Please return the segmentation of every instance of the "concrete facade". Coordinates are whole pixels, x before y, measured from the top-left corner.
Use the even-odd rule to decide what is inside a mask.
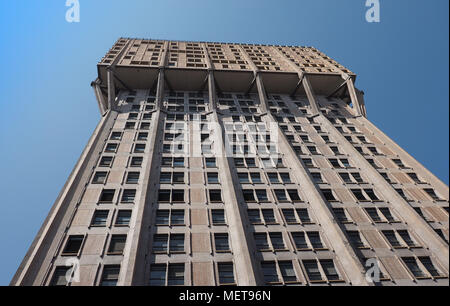
[[[98,65],[98,78],[92,84],[102,118],[62,191],[11,282],[14,286],[181,285],[192,286],[247,285],[373,286],[412,285],[448,285],[449,188],[370,122],[366,117],[363,93],[354,86],[356,75],[315,48],[307,47],[250,45],[221,43],[169,41],[120,38]]]

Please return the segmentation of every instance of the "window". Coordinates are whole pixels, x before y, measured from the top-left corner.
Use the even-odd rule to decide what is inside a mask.
[[[156,225],[164,225],[168,226],[170,221],[170,210],[158,210],[156,214]]]
[[[254,237],[257,250],[264,251],[270,250],[270,247],[267,238],[267,234],[265,233],[254,233]]]
[[[132,157],[131,162],[131,167],[141,167],[143,162],[143,158],[141,157]]]
[[[400,159],[392,159],[392,160],[399,168],[403,169],[407,168]]]
[[[105,266],[103,270],[102,278],[101,279],[100,286],[116,286],[117,284],[120,271],[120,266],[116,265],[111,265],[113,266]]]
[[[263,202],[268,201],[268,198],[267,193],[265,189],[257,189],[259,190],[255,190],[256,195],[258,199],[258,201]]]
[[[185,239],[184,234],[171,234],[170,237],[169,250],[171,253],[176,252],[184,252],[184,243]]]
[[[379,201],[379,199],[373,190],[374,189],[364,189],[365,192],[369,197],[372,201]]]
[[[352,244],[357,248],[366,248],[366,246],[364,242],[361,237],[360,233],[357,231],[347,231],[347,233],[349,237]]]
[[[234,272],[233,263],[218,263],[218,269],[219,281],[220,285],[234,285],[235,283]]]
[[[306,237],[304,232],[293,232],[292,235],[297,250],[309,250],[310,248],[307,242]]]
[[[274,250],[284,250],[286,249],[282,235],[282,233],[278,233],[270,232],[269,235],[271,240],[272,246]]]
[[[390,230],[386,230],[381,232],[383,233],[383,234],[386,238],[392,247],[397,248],[403,247],[402,246],[396,235],[394,231]]]
[[[104,203],[112,203],[114,198],[115,190],[111,189],[106,189],[104,190],[103,190],[100,196],[99,202]]]
[[[218,167],[216,165],[216,159],[214,158],[205,158],[205,163],[207,168],[214,168]]]
[[[173,184],[184,184],[184,173],[182,172],[174,172],[172,175],[172,180]]]
[[[207,177],[209,185],[210,184],[214,184],[219,183],[219,178],[218,173],[214,173],[211,172],[207,173]]]
[[[153,246],[153,252],[156,253],[166,253],[168,249],[168,235],[166,234],[156,234],[158,235],[154,235]]]
[[[99,165],[101,167],[111,167],[112,165],[113,157],[109,156],[105,156],[101,158]]]
[[[311,174],[314,182],[317,184],[324,183],[321,173],[316,172],[312,172]]]
[[[280,271],[284,282],[287,283],[297,282],[297,278],[291,261],[282,261],[278,263],[279,265]]]
[[[177,190],[173,189],[175,190],[160,190],[159,193],[158,197],[158,201],[163,202],[184,202],[184,190]]]
[[[146,145],[144,144],[136,144],[135,146],[134,153],[144,153],[145,151],[145,149]]]
[[[72,270],[72,267],[68,267],[64,266],[65,267],[56,267],[52,279],[50,283],[50,286],[67,286],[68,284],[66,277],[66,275],[71,268]]]
[[[170,221],[170,222],[172,226],[181,225],[185,225],[185,211],[183,210],[171,210]]]
[[[301,201],[301,199],[298,194],[298,191],[294,189],[288,189],[287,192],[289,196],[291,201],[293,202],[297,202]]]
[[[129,184],[137,184],[139,181],[140,173],[138,172],[129,172],[127,176],[126,183]]]
[[[351,179],[349,174],[347,173],[339,173],[340,176],[345,183],[353,183],[352,179]]]
[[[103,171],[99,171],[94,174],[94,177],[92,181],[93,184],[104,184],[106,181],[107,175],[108,173]]]
[[[282,180],[284,184],[291,183],[291,181],[289,173],[280,173],[281,180]]]
[[[164,264],[152,264],[150,270],[150,286],[165,286],[166,284],[166,265]]]
[[[442,274],[438,271],[429,257],[418,257],[419,260],[427,271],[428,271],[430,275],[434,277],[438,277]]]
[[[281,189],[277,189],[279,190],[274,190],[276,197],[278,201],[288,201],[288,198],[287,198],[285,190]]]
[[[390,211],[390,209],[386,207],[382,207],[384,208],[379,208],[380,213],[381,212],[388,222],[395,222],[397,221],[395,217],[394,217]]]
[[[127,189],[125,190],[124,190],[121,201],[123,203],[133,203],[135,199],[136,191],[137,190],[131,189]]]
[[[334,146],[330,146],[330,148],[333,152],[335,155],[339,155],[341,154],[338,147]]]
[[[346,212],[344,208],[333,208],[333,211],[338,221],[344,223],[351,223],[351,221],[348,217]]]
[[[105,148],[105,152],[110,153],[115,153],[118,147],[118,144],[112,143],[108,143],[110,144],[107,144]]]
[[[366,211],[372,220],[372,221],[377,222],[383,222],[382,218],[379,216],[378,211],[376,208],[365,208]]]
[[[110,244],[108,250],[108,254],[111,255],[122,255],[124,250],[127,237],[126,235],[112,235],[111,238]]]
[[[65,247],[62,253],[62,255],[71,256],[77,256],[81,248],[84,238],[84,236],[80,235],[77,235],[68,237]]]
[[[299,223],[295,215],[295,213],[294,209],[282,209],[282,212],[287,224],[297,224]]]
[[[419,184],[423,183],[422,182],[419,178],[416,173],[407,173],[407,174],[415,183]]]
[[[221,191],[222,190],[209,190],[209,195],[211,203],[212,202],[222,202]]]
[[[324,246],[321,239],[319,232],[307,232],[307,235],[311,244],[314,249],[323,249],[324,247]]]
[[[184,264],[169,264],[168,269],[168,285],[171,286],[177,286],[184,285],[184,275],[185,269]]]
[[[130,222],[131,218],[132,212],[131,210],[120,210],[117,216],[115,225],[118,226],[128,226]]]
[[[302,159],[303,162],[307,168],[315,168],[315,167],[313,163],[312,159]]]
[[[331,281],[341,280],[340,279],[340,277],[337,271],[333,262],[333,260],[320,260],[320,263],[328,280]]]
[[[413,239],[411,237],[407,230],[398,230],[397,232],[406,244],[409,247],[413,247],[417,246],[417,245]]]
[[[405,264],[413,275],[417,278],[426,278],[427,276],[420,267],[414,257],[403,257],[402,259]]]
[[[362,184],[360,183],[364,183],[364,181],[359,173],[351,173],[351,174],[353,178],[356,182]]]
[[[321,189],[321,191],[326,200],[332,202],[336,202],[337,200],[334,195],[331,189]]]
[[[299,208],[301,209],[296,209],[296,211],[300,219],[303,224],[307,224],[312,223],[312,221],[309,215],[309,213],[307,209],[305,208]]]
[[[264,277],[265,282],[270,284],[271,283],[279,283],[279,279],[275,262],[262,262],[261,264],[262,270]]]
[[[148,133],[146,132],[140,132],[138,135],[137,140],[140,141],[146,141],[148,138]]]
[[[351,189],[351,190],[353,194],[359,202],[360,201],[368,201],[368,200],[363,193],[362,190],[358,189]]]
[[[270,182],[271,183],[275,184],[280,183],[279,179],[278,178],[278,173],[269,173],[267,174]]]
[[[273,209],[263,209],[261,210],[265,223],[268,224],[276,224],[276,220]]]
[[[423,190],[435,201],[441,201],[441,198],[437,195],[433,189],[430,189],[428,188]]]
[[[214,209],[211,211],[212,221],[213,225],[224,225],[226,224],[225,215],[225,211],[222,209]]]
[[[258,209],[250,209],[247,211],[249,220],[251,224],[261,224],[262,222],[260,212]]]
[[[106,226],[107,221],[109,213],[109,211],[107,210],[96,210],[94,213],[91,224],[91,226],[97,227],[101,227]]]
[[[228,235],[227,233],[216,233],[215,235],[214,233],[215,247],[216,251],[219,252],[229,252],[230,250]]]
[[[323,278],[317,263],[315,260],[306,260],[308,261],[303,261],[303,264],[305,268],[307,274],[310,281],[323,281]]]
[[[261,178],[260,173],[250,173],[250,176],[253,184],[257,184],[262,183],[262,179]]]

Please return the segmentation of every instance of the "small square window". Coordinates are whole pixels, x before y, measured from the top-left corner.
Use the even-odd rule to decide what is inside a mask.
[[[209,190],[209,195],[211,203],[212,202],[222,202],[221,190]]]
[[[124,250],[127,238],[127,236],[125,235],[112,235],[110,243],[108,250],[108,254],[111,255],[122,255]]]
[[[139,181],[140,173],[138,172],[129,172],[127,176],[126,184],[137,184]]]
[[[112,132],[111,135],[110,140],[121,140],[122,136],[122,133],[120,132]]]
[[[92,181],[93,184],[104,184],[106,181],[107,176],[107,172],[101,171],[99,171],[94,174],[94,177]]]
[[[117,226],[125,226],[129,225],[131,219],[132,211],[130,210],[120,210],[118,213],[115,224]]]
[[[113,158],[114,157],[109,156],[106,156],[102,157],[99,163],[99,166],[102,167],[110,167],[112,166]]]
[[[207,173],[207,177],[209,185],[210,184],[215,184],[219,183],[219,178],[218,173],[214,173],[211,172]]]
[[[103,227],[106,226],[109,213],[109,211],[107,210],[96,210],[94,213],[91,224],[91,226]]]
[[[132,157],[131,162],[131,167],[141,167],[143,162],[143,158],[141,157]]]
[[[132,189],[127,189],[129,190],[124,190],[121,201],[123,203],[133,203],[135,200],[136,190]]]
[[[76,235],[74,236],[69,236],[64,249],[62,253],[62,255],[69,255],[74,256],[78,255],[79,252],[81,248],[84,238],[84,236],[80,235]]]
[[[115,190],[111,189],[107,189],[103,190],[100,197],[99,202],[104,203],[112,203],[112,202],[114,198]]]

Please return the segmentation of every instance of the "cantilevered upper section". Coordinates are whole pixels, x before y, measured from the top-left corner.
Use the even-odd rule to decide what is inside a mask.
[[[98,64],[99,80],[105,85],[107,76],[107,69],[113,68],[117,89],[127,89],[127,87],[135,89],[152,88],[157,78],[158,71],[163,68],[166,72],[167,84],[171,86],[173,90],[200,90],[208,71],[214,71],[217,84],[220,90],[227,92],[246,92],[252,82],[255,73],[261,73],[268,92],[279,93],[294,93],[298,87],[299,76],[308,75],[311,83],[318,94],[327,94],[342,83],[342,79],[352,78],[354,81],[357,76],[348,69],[313,47],[262,45],[207,42],[191,42],[125,38],[120,38]],[[256,88],[249,89],[255,92]]]
[[[251,66],[247,58],[247,54],[259,70],[275,72],[297,72],[279,53],[280,52],[293,62],[300,70],[306,73],[333,74],[353,74],[352,72],[315,48],[311,47],[241,44],[209,42],[194,42],[172,41],[142,39],[120,38],[101,61],[99,65],[110,65],[116,62],[118,66],[149,67],[156,68],[163,64],[167,68],[198,69],[207,68],[206,56],[210,57],[214,70],[237,71],[252,71]],[[162,63],[163,55],[167,50],[167,60]]]

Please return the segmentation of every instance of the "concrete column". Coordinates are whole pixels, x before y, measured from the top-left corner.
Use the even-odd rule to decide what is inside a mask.
[[[298,179],[304,189],[304,193],[307,198],[307,201],[311,203],[316,211],[319,212],[316,216],[323,228],[324,233],[328,238],[336,254],[341,262],[349,281],[355,285],[365,286],[369,285],[365,278],[365,269],[361,264],[356,254],[339,224],[335,220],[331,212],[331,208],[317,189],[312,178],[301,160],[297,156],[283,132],[280,128],[277,123],[279,145],[286,148],[286,155],[292,162],[291,166],[296,170],[294,174]],[[258,86],[259,96],[266,100],[261,102],[261,104],[267,105],[266,97],[263,84],[261,84],[262,90]],[[269,121],[277,122],[269,111],[268,115]]]
[[[104,116],[108,110],[107,103],[104,98],[103,94],[100,88],[99,82],[98,78],[97,80],[91,83],[91,85],[94,91],[98,105],[101,116]]]
[[[230,237],[233,244],[233,251],[235,264],[236,278],[239,286],[256,286],[257,284],[255,277],[256,261],[251,257],[249,249],[250,242],[249,234],[244,227],[246,215],[243,208],[239,203],[237,194],[240,192],[239,183],[234,181],[230,166],[233,157],[227,157],[224,139],[224,127],[222,122],[217,113],[217,110],[214,106],[213,113],[213,120],[216,124],[217,130],[213,131],[218,134],[215,137],[215,146],[220,146],[220,149],[215,151],[223,154],[216,154],[217,161],[220,168],[220,175],[222,179],[223,189],[222,187],[223,195],[227,202],[225,209],[227,211]],[[209,70],[208,87],[210,103],[215,106],[216,100],[213,72]]]
[[[108,96],[108,108],[114,110],[115,108],[115,99],[116,101],[115,88],[114,73],[111,68],[112,67],[108,67],[107,70],[107,76]]]

